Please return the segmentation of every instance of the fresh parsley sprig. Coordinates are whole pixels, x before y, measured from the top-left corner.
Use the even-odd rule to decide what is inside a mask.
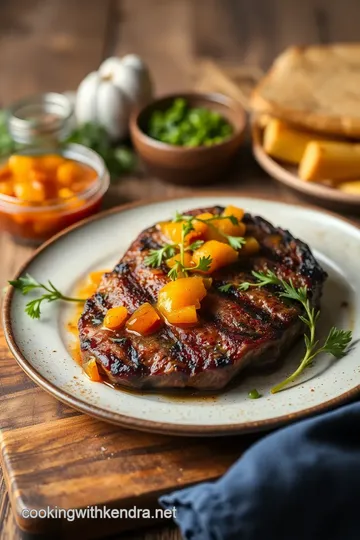
[[[64,295],[56,288],[50,280],[45,284],[40,283],[33,278],[30,274],[26,274],[26,275],[15,280],[9,281],[9,284],[18,290],[24,295],[26,295],[36,289],[41,289],[45,291],[41,296],[27,303],[24,311],[33,319],[39,319],[41,315],[41,306],[42,302],[52,302],[57,300],[61,300],[71,302],[85,302],[85,299],[75,298]]]
[[[244,282],[240,284],[238,288],[245,291],[252,287],[262,287],[268,285],[282,285],[285,281],[278,278],[275,273],[270,270],[265,271],[267,272],[259,272],[253,271],[252,274],[257,280],[256,282]]]
[[[202,240],[197,240],[195,241],[189,245],[190,246],[185,247],[185,252],[190,251],[194,251],[201,247],[204,243],[204,241]]]
[[[158,249],[152,249],[149,251],[149,255],[145,257],[144,261],[145,265],[155,268],[160,267],[164,259],[174,256],[176,252],[177,244],[165,244],[162,248]]]
[[[226,235],[223,233],[221,233],[222,235],[226,237],[229,244],[235,251],[240,250],[242,247],[246,242],[245,238],[241,237],[237,237],[228,235]]]
[[[221,292],[229,292],[229,291],[233,286],[233,284],[231,283],[227,283],[223,285],[219,287],[218,286],[218,290]]]
[[[181,264],[181,261],[176,261],[174,265],[168,273],[169,278],[174,281],[179,277],[179,275],[186,277],[189,272],[198,271],[202,272],[206,272],[210,269],[212,260],[210,256],[205,257],[201,257],[197,265],[196,266],[186,267]]]
[[[319,346],[319,342],[316,338],[316,324],[320,314],[320,311],[311,306],[308,294],[308,290],[306,286],[296,288],[291,279],[288,281],[278,277],[274,272],[268,270],[265,272],[251,272],[257,281],[253,283],[247,282],[242,283],[239,287],[240,290],[247,290],[251,287],[260,287],[270,285],[279,286],[281,290],[278,295],[285,298],[299,302],[304,308],[304,315],[298,316],[301,320],[308,328],[308,332],[304,334],[304,338],[306,350],[305,354],[298,367],[290,376],[276,385],[271,389],[271,393],[275,393],[280,391],[286,386],[293,381],[312,363],[316,356],[323,352],[330,354],[337,358],[343,356],[352,339],[352,332],[339,329],[332,327],[323,344]]]

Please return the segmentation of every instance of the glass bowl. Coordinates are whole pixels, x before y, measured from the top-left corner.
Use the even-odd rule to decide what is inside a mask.
[[[67,199],[58,199],[48,200],[42,203],[26,203],[12,196],[0,194],[0,229],[10,234],[15,241],[35,245],[41,243],[65,228],[79,221],[96,213],[100,208],[103,197],[109,186],[109,173],[102,158],[94,151],[84,146],[77,144],[70,144],[51,151],[51,155],[55,153],[84,164],[95,170],[97,176],[90,186]],[[49,148],[29,148],[16,154],[31,156],[45,155],[49,153]]]

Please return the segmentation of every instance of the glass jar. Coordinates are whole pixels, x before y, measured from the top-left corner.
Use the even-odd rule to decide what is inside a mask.
[[[11,188],[0,190],[0,229],[6,231],[17,241],[24,243],[39,244],[63,229],[97,212],[100,208],[103,197],[109,186],[109,173],[102,158],[95,151],[78,144],[63,145],[62,142],[73,128],[73,108],[70,101],[63,94],[50,93],[18,102],[8,110],[8,128],[13,140],[21,145],[21,149],[2,162],[0,170],[0,187],[12,186],[12,193]],[[63,166],[65,162],[75,169],[91,170],[91,182],[76,182],[78,188],[73,191],[73,184],[62,186],[56,183],[59,177],[59,169],[55,167],[50,173],[41,167],[58,161]],[[21,187],[29,185],[30,181],[48,193],[54,192],[57,196],[48,196],[43,200],[27,200],[16,195]],[[14,167],[15,160],[25,164],[24,168]]]
[[[103,197],[109,186],[109,174],[101,157],[94,151],[81,145],[75,144],[70,144],[58,150],[56,154],[86,165],[93,169],[96,173],[96,179],[88,188],[67,199],[61,200],[57,199],[49,200],[41,204],[35,203],[26,204],[15,197],[0,194],[0,229],[8,232],[17,241],[22,243],[39,244],[63,229],[95,213],[100,209]],[[44,149],[31,148],[18,153],[18,155],[37,156],[44,154]]]
[[[11,106],[8,111],[8,129],[10,134],[14,141],[20,144],[34,147],[39,146],[47,148],[56,146],[67,137],[74,126],[74,120],[73,107],[71,102],[65,95],[51,92],[42,94],[18,101]]]

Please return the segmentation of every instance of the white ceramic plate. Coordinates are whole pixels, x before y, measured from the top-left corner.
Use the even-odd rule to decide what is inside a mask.
[[[249,376],[236,386],[212,398],[191,399],[144,393],[132,394],[90,381],[68,353],[67,347],[70,337],[66,334],[65,322],[70,315],[68,304],[56,303],[44,306],[44,317],[39,321],[30,319],[23,311],[28,298],[10,289],[5,300],[5,332],[9,346],[20,365],[33,380],[60,400],[86,413],[114,423],[132,428],[175,434],[208,435],[236,433],[273,427],[294,419],[330,408],[349,399],[360,391],[359,348],[355,345],[345,358],[335,361],[327,357],[319,358],[313,368],[308,369],[295,386],[275,395],[269,395],[270,388],[289,374],[298,363],[302,353],[301,344],[293,350],[281,369],[270,375]],[[229,195],[221,196],[188,198],[129,207],[106,213],[72,228],[41,248],[20,272],[28,272],[42,282],[49,279],[65,293],[71,293],[79,279],[91,270],[106,268],[116,263],[129,244],[141,230],[157,221],[169,218],[176,210],[185,211],[192,208],[231,203],[268,219],[274,224],[286,228],[309,244],[320,262],[330,275],[324,289],[319,334],[320,338],[333,325],[353,330],[355,341],[360,335],[360,231],[350,224],[329,214],[302,207]],[[260,400],[248,399],[248,391],[255,387],[263,396]]]

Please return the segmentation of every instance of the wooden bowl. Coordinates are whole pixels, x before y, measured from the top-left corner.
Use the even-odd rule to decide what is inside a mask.
[[[263,146],[263,128],[254,120],[251,126],[253,145],[253,151],[255,158],[264,170],[277,181],[300,193],[310,200],[319,205],[336,210],[355,213],[359,211],[360,207],[360,195],[346,193],[323,184],[304,181],[297,174],[297,167],[287,163],[276,161],[265,152]]]
[[[184,94],[171,95],[155,100],[140,111],[133,114],[130,121],[130,132],[134,146],[151,175],[168,182],[186,185],[211,183],[223,178],[230,168],[238,149],[242,143],[246,122],[246,115],[244,109],[233,99],[220,94],[182,93]],[[210,146],[189,147],[177,146],[161,142],[148,136],[146,132],[150,116],[156,110],[164,110],[170,107],[175,98],[184,98],[188,103],[190,107],[204,107],[220,113],[233,127],[234,131],[231,137],[220,143]]]

